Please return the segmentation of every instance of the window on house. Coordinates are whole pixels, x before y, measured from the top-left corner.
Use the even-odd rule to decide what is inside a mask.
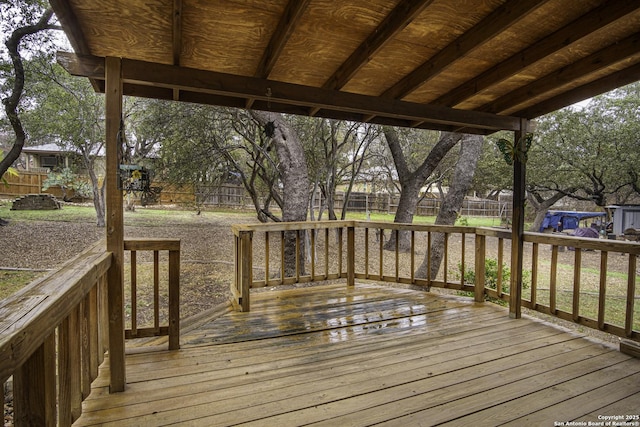
[[[57,167],[58,165],[58,158],[55,156],[41,156],[40,159],[40,166],[44,168],[50,168],[52,169]]]

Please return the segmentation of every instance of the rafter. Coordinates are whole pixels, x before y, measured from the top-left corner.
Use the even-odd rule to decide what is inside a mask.
[[[306,8],[311,0],[289,0],[289,1],[273,34],[265,50],[254,75],[255,77],[264,79],[268,78],[291,35],[300,21]],[[246,101],[245,109],[250,109],[255,100],[251,98]]]
[[[585,76],[623,60],[640,52],[640,32],[602,49],[565,67],[559,69],[527,85],[513,91],[475,110],[497,113],[505,112],[535,96],[541,95],[554,89],[563,84],[568,84]]]
[[[268,45],[264,51],[256,71],[255,77],[264,79],[268,78],[280,55],[303,15],[306,8],[311,0],[289,0],[289,1],[273,34]]]
[[[172,47],[173,65],[180,65],[180,60],[182,48],[182,0],[173,0],[172,33]],[[179,100],[180,95],[178,90],[173,90],[173,100]]]
[[[528,0],[512,0],[497,9],[476,25],[405,77],[384,92],[381,96],[387,98],[401,99],[443,71],[453,63],[505,29],[521,19],[545,3],[544,1]]]
[[[557,110],[580,101],[596,96],[637,81],[640,80],[640,62],[631,66],[599,79],[558,95],[532,106],[527,107],[515,113],[520,117],[534,118]]]
[[[608,2],[575,20],[569,24],[495,66],[438,98],[432,103],[452,107],[488,88],[503,81],[544,58],[576,42],[586,36],[608,25],[640,8],[640,2],[622,2],[613,7]]]
[[[428,6],[434,1],[432,0],[403,0],[394,8],[380,24],[337,70],[327,81],[322,87],[326,89],[338,90],[345,86],[360,68],[367,64],[371,58],[412,21]]]
[[[449,108],[380,98],[256,78],[240,76],[156,63],[123,59],[122,66],[122,76],[124,84],[141,85],[182,90],[235,98],[261,100],[268,104],[283,104],[306,108],[315,107],[330,111],[336,111],[356,114],[360,117],[370,115],[404,120],[409,122],[420,121],[433,124],[493,130],[516,130],[519,125],[519,118]],[[58,53],[58,61],[70,74],[98,79],[104,79],[104,58],[92,57],[83,57],[67,53]]]

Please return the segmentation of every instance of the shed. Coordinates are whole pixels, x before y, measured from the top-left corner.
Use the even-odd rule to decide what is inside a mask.
[[[625,230],[631,228],[636,229],[640,229],[640,205],[622,205],[618,206],[611,206],[607,208],[613,213],[613,235],[623,235]]]

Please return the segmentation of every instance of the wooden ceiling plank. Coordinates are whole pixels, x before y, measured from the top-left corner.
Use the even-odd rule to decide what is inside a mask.
[[[266,79],[268,78],[291,35],[300,21],[303,15],[305,10],[310,2],[310,0],[289,0],[289,1],[273,34],[268,45],[264,51],[255,73],[255,77]]]
[[[454,62],[469,53],[489,39],[497,35],[502,31],[525,17],[532,11],[543,5],[546,1],[526,0],[511,0],[501,6],[468,31],[455,40],[431,58],[384,92],[381,96],[385,98],[401,99],[444,70]]]
[[[341,90],[357,72],[361,68],[368,63],[371,58],[410,23],[431,4],[434,0],[402,0],[385,18],[378,26],[334,73],[323,86],[323,88],[333,90]]]
[[[245,99],[251,98],[269,103],[280,103],[306,107],[318,107],[323,109],[398,119],[409,121],[422,121],[426,123],[494,130],[517,130],[519,126],[519,118],[487,113],[453,109],[446,107],[412,103],[398,100],[382,99],[375,97],[268,80],[220,73],[156,63],[123,59],[123,82],[130,84],[137,84],[184,90]],[[104,58],[81,56],[68,53],[58,52],[58,61],[70,74],[100,79],[104,78]]]
[[[582,16],[567,25],[512,56],[501,63],[459,86],[433,101],[434,104],[443,105],[453,107],[470,98],[476,94],[511,77],[522,70],[589,35],[594,32],[618,20],[640,8],[640,2],[621,2],[614,7],[610,4],[606,3]]]
[[[519,117],[532,118],[538,117],[560,109],[575,103],[607,92],[640,80],[640,62],[636,64],[589,83],[565,92],[532,106],[527,107],[521,110],[516,113]]]
[[[535,96],[539,96],[560,86],[579,79],[589,74],[614,64],[640,52],[640,32],[604,48],[565,67],[559,69],[527,85],[514,90],[495,100],[476,109],[476,110],[497,113],[503,112],[525,102]]]

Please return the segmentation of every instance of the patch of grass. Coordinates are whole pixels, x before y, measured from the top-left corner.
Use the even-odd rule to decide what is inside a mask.
[[[11,295],[37,278],[43,276],[45,272],[22,271],[0,270],[0,300],[4,299]]]
[[[11,201],[2,201],[0,204],[0,218],[10,221],[49,221],[72,222],[96,222],[96,217],[95,210],[92,206],[68,205],[64,205],[62,209],[54,210],[23,210],[11,211]]]

